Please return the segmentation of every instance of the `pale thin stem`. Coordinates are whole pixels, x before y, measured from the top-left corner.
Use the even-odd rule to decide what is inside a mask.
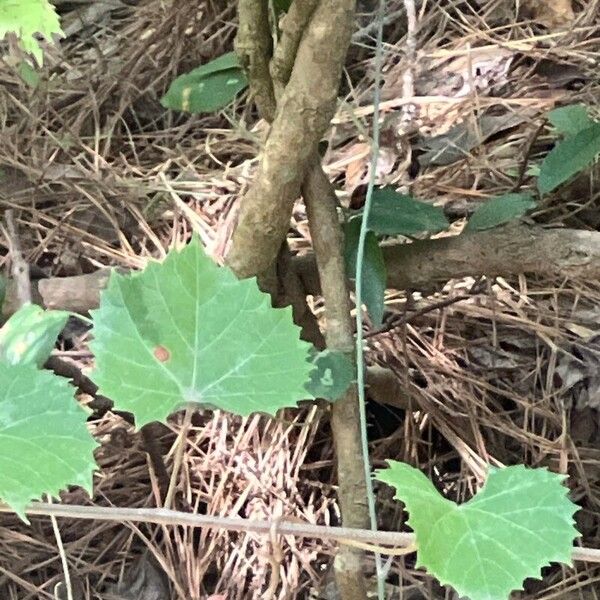
[[[175,452],[173,468],[166,497],[164,503],[164,507],[168,509],[171,508],[177,486],[177,482],[183,458],[187,435],[191,426],[191,421],[194,410],[189,405],[186,409],[181,429],[175,443]]]
[[[154,508],[125,508],[101,506],[65,505],[36,502],[30,505],[25,511],[27,515],[33,516],[37,515],[110,522],[134,522],[151,523],[168,526],[201,527],[207,529],[221,529],[229,531],[247,532],[267,535],[272,534],[274,527],[273,521],[248,519],[233,517],[222,517]],[[279,520],[275,530],[280,535],[292,535],[297,537],[336,541],[340,543],[359,542],[379,547],[383,545],[395,548],[408,547],[416,543],[414,534],[388,531],[374,531],[365,529],[316,525]],[[594,563],[600,563],[600,549],[580,547],[573,547],[572,560]],[[12,513],[13,509],[8,505],[0,503],[0,513]]]
[[[50,518],[60,558],[64,576],[64,583],[68,600],[74,600],[73,592],[68,563],[66,554],[58,525],[56,516],[50,514]],[[50,495],[47,495],[48,504],[52,505],[52,499]]]
[[[357,251],[355,296],[357,308],[356,313],[356,333],[357,380],[359,399],[360,426],[362,443],[362,453],[365,458],[364,465],[367,488],[367,498],[371,530],[377,531],[377,519],[375,501],[369,456],[367,430],[365,386],[365,365],[362,334],[363,328],[363,318],[362,303],[363,293],[362,286],[363,260],[368,229],[368,221],[376,175],[380,141],[379,115],[380,111],[380,91],[382,76],[383,50],[383,26],[385,10],[385,0],[379,0],[377,36],[377,43],[375,57],[375,79],[374,100],[372,153],[370,168],[370,173]],[[375,559],[377,578],[378,600],[385,600],[385,580],[386,576],[380,553],[375,553]]]

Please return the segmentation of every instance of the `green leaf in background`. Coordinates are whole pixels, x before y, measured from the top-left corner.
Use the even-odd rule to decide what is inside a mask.
[[[19,75],[28,86],[33,89],[37,88],[40,82],[40,76],[37,70],[32,67],[31,65],[26,62],[21,62],[18,66],[18,71]]]
[[[193,113],[214,112],[230,104],[238,93],[247,87],[248,83],[245,75],[234,52],[231,52],[176,78],[171,84],[168,90],[161,100],[161,104],[166,108]]]
[[[39,65],[43,65],[43,54],[41,46],[35,35],[40,33],[47,41],[52,41],[53,35],[63,36],[58,17],[52,4],[46,0],[0,0],[0,41],[9,33],[15,33],[22,49],[33,56]]]
[[[344,353],[327,350],[320,352],[313,351],[313,365],[315,367],[311,373],[309,382],[306,385],[306,389],[313,397],[326,399],[332,401],[339,399],[346,391],[355,379],[355,368],[351,357]]]
[[[103,394],[111,398],[119,409],[134,413],[138,427],[152,421],[165,421],[170,414],[189,403],[213,407],[242,415],[258,412],[273,414],[280,408],[296,405],[297,401],[307,397],[305,386],[314,365],[308,360],[311,345],[301,340],[299,328],[293,323],[291,308],[272,309],[270,296],[259,291],[255,279],[238,280],[229,269],[218,267],[203,251],[196,238],[182,250],[170,252],[163,263],[150,263],[143,272],[125,276],[113,272],[106,289],[102,292],[100,308],[93,312],[94,340],[91,345],[96,359],[96,368],[93,378]]]
[[[555,109],[549,112],[547,116],[549,121],[555,128],[557,132],[566,136],[574,135],[594,124],[588,113],[586,106],[581,104],[576,104]]]
[[[368,229],[380,235],[398,235],[411,236],[424,233],[436,233],[444,230],[450,226],[441,208],[417,200],[410,196],[398,193],[391,186],[373,190],[372,203],[369,215]]]
[[[378,243],[377,237],[373,232],[369,231],[366,238],[362,272],[362,298],[372,322],[375,327],[380,326],[383,320],[384,306],[384,297],[386,286],[387,273],[382,251]],[[345,225],[345,257],[347,273],[350,279],[355,279],[358,246],[361,224],[361,218],[353,218]]]
[[[273,4],[275,9],[277,13],[283,13],[288,11],[292,3],[292,0],[274,0]]]
[[[521,589],[524,579],[531,577],[540,577],[541,568],[555,562],[570,564],[574,539],[579,535],[574,526],[574,514],[579,508],[567,498],[567,488],[562,484],[564,476],[552,473],[545,469],[529,469],[522,465],[490,470],[486,484],[477,495],[464,504],[458,505],[442,496],[422,472],[406,464],[389,460],[389,468],[376,472],[376,478],[396,488],[396,499],[401,500],[410,514],[408,524],[415,532],[418,550],[417,567],[424,567],[444,585],[451,585],[459,594],[473,600],[507,600],[511,591]]]
[[[600,122],[594,124],[559,143],[545,158],[542,164],[538,181],[538,188],[541,194],[548,193],[593,163],[600,152]]]
[[[86,427],[87,414],[74,399],[74,390],[67,380],[29,364],[11,365],[0,363],[0,474],[0,498],[25,520],[25,507],[33,500],[47,494],[56,497],[60,491],[71,485],[80,486],[91,493],[93,472],[96,467],[93,452],[97,445]]]
[[[34,304],[26,304],[10,317],[0,330],[0,361],[13,365],[20,364],[33,364],[41,368],[50,355],[55,345],[58,336],[66,324],[70,313],[63,311],[46,311]]]
[[[510,193],[488,200],[475,210],[468,222],[465,229],[467,231],[483,230],[493,228],[511,221],[517,219],[536,206],[536,202],[530,194],[526,193]]]

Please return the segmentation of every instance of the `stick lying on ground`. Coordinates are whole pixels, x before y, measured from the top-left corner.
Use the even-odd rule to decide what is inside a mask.
[[[525,273],[548,276],[558,276],[580,278],[587,281],[600,280],[600,232],[565,229],[547,229],[522,225],[516,225],[492,230],[384,247],[384,254],[388,271],[388,287],[396,289],[426,290],[456,278],[485,275],[509,277]],[[33,283],[33,297],[47,308],[69,310],[74,312],[85,313],[98,306],[100,292],[106,284],[110,271],[106,269],[91,274],[72,277],[43,279]],[[314,255],[296,256],[292,263],[304,281],[306,289],[313,293],[319,293],[318,277]],[[3,310],[4,315],[12,314],[17,306],[17,291],[14,283],[10,281]]]

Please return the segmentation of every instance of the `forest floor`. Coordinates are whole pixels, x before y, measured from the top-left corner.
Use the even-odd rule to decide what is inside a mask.
[[[253,176],[265,129],[243,97],[219,114],[189,116],[165,110],[158,100],[177,75],[233,49],[236,3],[224,0],[173,3],[160,0],[57,1],[67,36],[58,46],[49,46],[39,79],[0,59],[0,206],[16,210],[22,246],[36,276],[58,284],[57,299],[67,297],[62,285],[83,285],[103,267],[139,268],[197,232],[208,249],[218,256],[230,234],[229,215]],[[391,370],[402,392],[390,396],[388,406],[369,402],[371,454],[376,468],[386,459],[405,460],[425,470],[455,501],[471,497],[488,464],[545,466],[568,474],[572,497],[581,507],[576,520],[585,546],[600,548],[600,282],[532,275],[510,278],[454,279],[427,295],[389,291],[386,298],[387,322],[399,315],[411,316],[368,338],[368,362]],[[408,33],[402,0],[386,1],[382,142],[376,180],[443,207],[452,224],[449,236],[461,230],[469,214],[490,196],[533,188],[532,174],[554,141],[544,117],[555,106],[583,101],[596,114],[599,100],[600,10],[598,1],[421,0],[417,5],[418,29]],[[178,488],[181,502],[199,513],[263,518],[285,516],[316,524],[338,524],[333,451],[326,411],[306,406],[276,420],[258,416],[243,419],[217,412],[200,413],[189,434]],[[266,597],[273,567],[271,546],[259,535],[122,523],[60,520],[60,529],[74,578],[76,598],[163,600],[174,598],[231,600]],[[360,205],[367,179],[373,107],[374,2],[362,2],[324,163],[344,205]],[[96,411],[89,425],[100,444],[94,498],[77,489],[63,495],[64,502],[133,507],[156,506],[160,486],[142,438],[125,416],[104,408]],[[50,519],[38,517],[28,527],[12,516],[0,515],[0,599],[52,599],[63,572]],[[334,547],[320,541],[285,539],[280,541],[279,588],[273,598],[334,598],[326,580]],[[587,172],[542,202],[527,219],[540,225],[594,231],[600,226],[597,174]],[[546,568],[543,581],[529,581],[518,598],[588,600],[600,598],[600,565]],[[395,562],[389,584],[396,598],[452,598],[407,558]],[[78,368],[90,367],[89,332],[74,323],[63,335],[55,356]],[[288,240],[299,255],[311,248],[305,212],[299,201]],[[177,416],[154,433],[169,469],[181,419]],[[381,528],[402,527],[402,514],[387,490],[379,489]],[[405,56],[407,36],[415,41],[416,57]],[[322,301],[315,296],[311,307],[321,317]],[[0,254],[8,256],[7,242],[0,236]],[[83,390],[78,399],[89,404],[90,392]]]

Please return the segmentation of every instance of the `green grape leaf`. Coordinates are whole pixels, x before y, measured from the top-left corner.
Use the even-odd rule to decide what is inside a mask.
[[[547,116],[549,121],[555,128],[557,132],[566,136],[574,135],[594,124],[588,113],[586,106],[581,104],[576,104],[558,108],[549,112]]]
[[[273,309],[269,296],[258,289],[255,279],[238,280],[229,269],[218,267],[203,251],[195,237],[182,251],[171,251],[163,263],[150,263],[143,272],[125,276],[113,272],[101,297],[100,309],[93,311],[94,339],[91,345],[96,359],[94,379],[102,393],[113,400],[119,409],[134,413],[139,427],[151,421],[165,421],[168,416],[186,404],[199,404],[243,415],[259,412],[273,414],[280,408],[296,405],[297,401],[307,397],[305,386],[313,366],[307,359],[312,346],[299,338],[300,329],[292,322],[291,307]]]
[[[193,113],[213,112],[230,104],[238,93],[247,87],[248,83],[245,75],[234,52],[231,52],[176,78],[171,84],[168,90],[161,100],[161,104],[166,108]]]
[[[13,365],[20,364],[34,364],[41,368],[50,355],[55,345],[58,336],[66,324],[70,313],[63,311],[46,311],[34,304],[26,304],[10,317],[0,330],[0,361]]]
[[[538,182],[539,193],[548,193],[593,163],[600,152],[600,123],[595,123],[574,135],[568,137],[557,145],[545,158],[541,166]]]
[[[415,533],[417,542],[417,567],[424,567],[444,585],[451,585],[459,594],[473,600],[506,600],[512,590],[522,589],[523,580],[532,577],[540,577],[542,567],[554,562],[570,564],[574,539],[579,535],[574,526],[574,514],[579,508],[567,498],[567,488],[562,485],[565,476],[552,473],[545,469],[529,469],[522,465],[499,469],[491,468],[485,485],[478,494],[466,503],[458,505],[442,496],[422,472],[406,464],[388,460],[389,468],[377,471],[376,478],[396,488],[396,498],[404,503],[410,515],[408,523]]]
[[[483,230],[493,228],[511,221],[517,219],[536,206],[536,203],[531,194],[525,193],[509,193],[489,200],[477,208],[469,220],[464,231],[470,231]]]
[[[384,308],[384,298],[386,286],[387,272],[382,252],[375,234],[369,230],[366,239],[363,259],[362,276],[362,298],[372,322],[375,327],[380,326],[383,320]],[[345,258],[347,274],[350,279],[355,279],[357,255],[361,224],[361,218],[353,218],[345,225]]]
[[[350,356],[345,353],[328,350],[320,352],[313,350],[312,355],[312,361],[315,368],[311,373],[309,382],[306,385],[306,389],[313,397],[326,399],[332,401],[339,399],[346,391],[355,380],[355,366]]]
[[[70,485],[81,486],[91,494],[93,472],[96,467],[92,453],[97,445],[86,427],[87,414],[74,399],[74,390],[67,380],[29,364],[10,365],[6,363],[0,363],[0,474],[0,498],[25,520],[26,505],[45,494],[56,497],[60,491]]]
[[[41,46],[35,35],[39,34],[51,42],[54,35],[63,37],[58,16],[52,4],[46,0],[0,0],[0,41],[9,33],[15,33],[22,49],[33,56],[39,65],[43,65],[43,54]]]
[[[411,196],[398,193],[390,186],[373,190],[372,202],[368,222],[368,229],[380,235],[396,235],[411,236],[424,233],[436,233],[444,230],[450,226],[442,209],[433,205],[418,201]],[[362,211],[358,214],[362,216]]]

